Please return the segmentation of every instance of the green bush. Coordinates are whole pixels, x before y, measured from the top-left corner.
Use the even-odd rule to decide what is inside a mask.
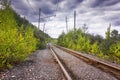
[[[30,53],[31,55],[31,52],[36,50],[36,45],[38,44],[38,40],[34,37],[34,28],[28,25],[23,28],[24,27],[18,26],[18,23],[16,21],[15,16],[17,16],[13,10],[11,8],[7,7],[6,9],[2,10],[0,10],[0,22],[1,20],[0,27],[0,69],[2,69],[4,67],[10,67],[14,64],[18,63],[25,60],[29,55]]]
[[[2,65],[6,66],[10,64],[17,63],[15,62],[20,62],[26,59],[26,56],[27,58],[29,54],[36,49],[37,40],[38,39],[34,38],[33,34],[33,30],[30,28],[27,29],[24,36],[22,33],[18,32],[17,28],[13,28],[15,29],[4,30],[4,31],[0,29],[0,67],[4,66]]]
[[[98,42],[95,42],[91,47],[91,51],[89,51],[93,54],[99,54],[100,52],[98,44]]]
[[[112,44],[110,48],[110,52],[112,52],[109,54],[113,56],[110,56],[114,59],[115,59],[116,62],[120,62],[120,42],[115,43],[117,44]]]
[[[84,33],[81,29],[77,29],[74,31],[72,30],[70,31],[66,34],[63,32],[58,39],[58,45],[66,47],[72,49],[79,51],[86,52],[86,53],[90,53],[90,54],[98,56],[98,57],[106,59],[110,61],[119,63],[120,61],[120,34],[113,33],[111,34],[115,36],[113,37],[111,37],[110,34],[110,28],[109,28],[106,35],[106,37],[104,40],[101,36],[97,35],[95,36],[88,34]],[[116,39],[113,38],[116,37]]]

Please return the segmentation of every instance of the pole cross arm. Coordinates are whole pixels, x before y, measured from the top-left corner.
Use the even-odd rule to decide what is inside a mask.
[[[52,17],[54,16],[54,17],[57,15],[49,15],[51,16],[41,17],[41,19]]]

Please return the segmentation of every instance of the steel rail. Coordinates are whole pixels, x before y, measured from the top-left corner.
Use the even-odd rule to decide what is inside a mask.
[[[81,53],[73,50],[70,50],[70,49],[59,46],[54,45],[56,46],[56,47],[66,52],[75,56],[76,57],[77,57],[90,64],[103,70],[106,72],[112,73],[116,78],[120,79],[120,67],[115,66],[105,62],[101,61],[98,60],[84,55],[84,54]]]
[[[56,54],[56,53],[51,46],[50,49],[53,55],[57,61],[59,65],[65,76],[67,80],[72,80],[71,76],[69,74],[65,68]]]

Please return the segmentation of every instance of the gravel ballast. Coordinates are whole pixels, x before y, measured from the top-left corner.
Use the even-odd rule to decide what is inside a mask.
[[[59,66],[56,62],[51,54],[51,51],[47,49],[43,50],[39,50],[34,53],[30,56],[28,60],[18,65],[17,65],[11,69],[9,70],[5,70],[3,73],[2,71],[2,76],[0,80],[65,80],[65,78]]]
[[[69,72],[72,72],[72,76],[73,75],[75,80],[119,80],[116,78],[112,75],[108,73],[104,72],[101,70],[97,68],[90,65],[89,65],[81,60],[72,55],[65,52],[55,47],[54,48],[54,49],[59,57],[63,62],[65,65],[67,69],[68,67]]]

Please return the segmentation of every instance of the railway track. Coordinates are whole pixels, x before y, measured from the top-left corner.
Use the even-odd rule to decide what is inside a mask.
[[[90,64],[105,71],[106,72],[112,73],[116,78],[120,79],[120,67],[117,67],[113,65],[111,65],[107,63],[94,59],[87,56],[83,55],[80,53],[66,48],[58,46],[55,46],[58,48],[66,52],[75,56],[76,57],[81,59],[89,64]],[[69,71],[65,69],[64,64],[63,66],[59,58],[56,53],[56,52],[52,46],[51,48],[50,48],[53,54],[60,66],[63,72],[66,77],[67,80],[73,80],[70,74],[71,73],[66,72]]]
[[[53,48],[50,48],[50,50],[51,50],[53,55],[57,61],[60,66],[60,67],[64,74],[67,80],[72,80],[72,78],[69,74],[60,60],[56,54],[56,53]]]

